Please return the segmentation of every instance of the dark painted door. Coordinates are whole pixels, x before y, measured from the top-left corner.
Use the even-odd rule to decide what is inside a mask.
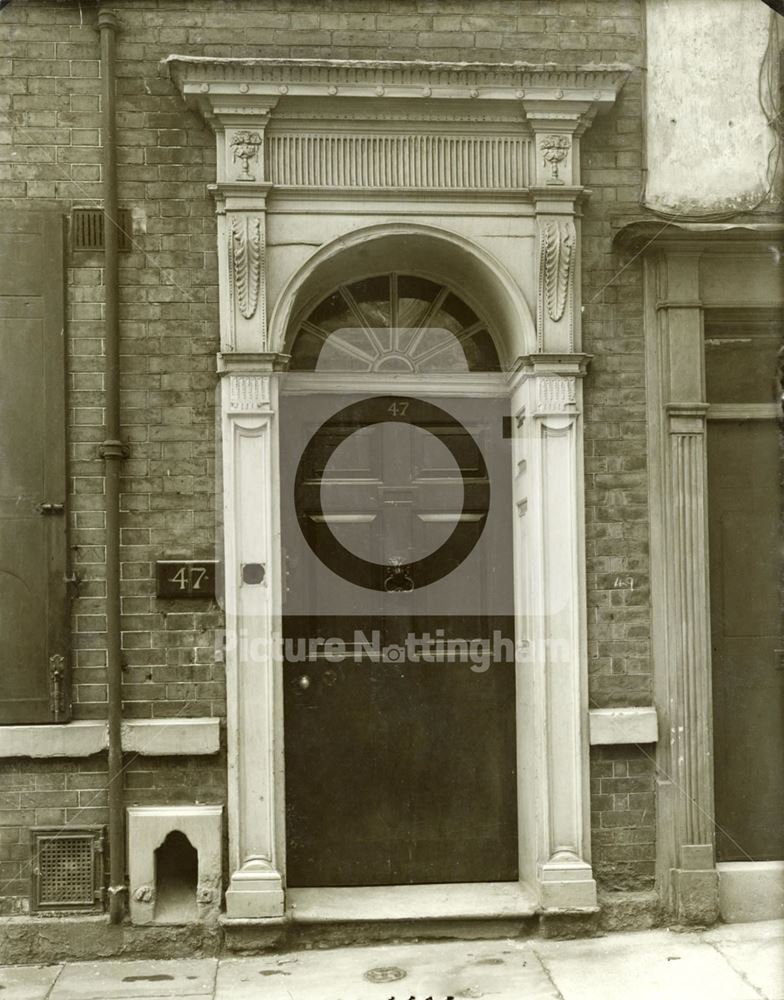
[[[779,431],[773,420],[710,421],[708,444],[716,821],[717,856],[720,861],[784,859],[784,663],[781,636],[779,574],[781,565]]]
[[[62,217],[48,213],[5,211],[0,218],[0,455],[0,723],[34,723],[62,720],[67,711],[64,683],[67,666],[66,534],[65,419],[65,375]]]
[[[435,400],[432,406],[409,397],[378,397],[369,401],[291,396],[282,402],[282,524],[286,568],[284,697],[288,883],[293,886],[333,886],[511,880],[517,879],[514,664],[510,649],[513,636],[510,473],[508,444],[501,431],[507,403],[497,400]]]

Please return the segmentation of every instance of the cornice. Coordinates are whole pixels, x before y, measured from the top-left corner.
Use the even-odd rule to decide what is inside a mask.
[[[708,223],[669,221],[659,219],[633,221],[623,226],[616,234],[613,241],[616,247],[622,250],[636,253],[660,250],[694,252],[728,252],[741,246],[750,249],[757,243],[761,252],[769,253],[770,243],[779,244],[784,240],[784,224],[777,222],[750,221],[721,223]]]
[[[204,108],[216,97],[231,97],[249,105],[260,97],[346,97],[471,100],[476,101],[518,101],[587,102],[596,110],[610,107],[633,67],[626,64],[612,63],[565,67],[553,63],[535,64],[520,62],[503,63],[254,58],[215,58],[172,54],[163,61],[169,76],[189,103]]]
[[[575,201],[579,187],[579,138],[599,111],[609,109],[632,68],[621,63],[568,67],[552,64],[248,58],[239,59],[170,55],[163,64],[188,105],[202,115],[215,131],[218,147],[218,181],[250,184],[268,181],[277,186],[304,188],[404,189],[414,191],[463,189],[474,190],[525,191],[530,185],[550,189],[549,200]]]

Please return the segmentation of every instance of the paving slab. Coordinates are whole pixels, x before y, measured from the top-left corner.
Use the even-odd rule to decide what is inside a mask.
[[[109,961],[68,964],[57,981],[48,1000],[139,1000],[159,1000],[163,998],[212,997],[216,971],[217,959],[165,960]]]
[[[605,938],[574,941],[537,941],[532,945],[565,1000],[686,1000],[709,996],[711,1000],[760,1000],[760,995],[709,942],[703,941],[698,933],[675,933],[664,930],[627,934],[614,934]]]
[[[63,968],[60,964],[47,966],[15,966],[0,967],[0,995],[3,1000],[44,1000],[48,997],[50,989]]]
[[[766,921],[725,924],[718,924],[703,931],[701,935],[702,939],[713,942],[722,941],[753,941],[784,937],[784,918]]]
[[[469,941],[320,950],[273,955],[263,958],[222,960],[219,967],[215,1000],[410,1000],[490,997],[500,1000],[561,1000],[529,945],[516,941]]]
[[[702,936],[718,950],[735,970],[769,1000],[782,1000],[784,996],[784,921],[777,920],[756,924],[734,925],[713,929]]]

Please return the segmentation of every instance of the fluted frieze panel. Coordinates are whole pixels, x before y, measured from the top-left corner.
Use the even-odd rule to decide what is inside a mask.
[[[529,141],[526,137],[493,135],[485,136],[461,135],[292,133],[269,134],[266,151],[268,176],[273,184],[300,187],[317,187],[403,189],[520,189],[528,186]]]
[[[549,375],[537,377],[537,414],[558,414],[576,411],[576,378],[571,376]]]
[[[263,412],[268,410],[270,405],[270,376],[257,375],[231,374],[229,378],[229,396],[228,411],[234,413],[244,413]]]

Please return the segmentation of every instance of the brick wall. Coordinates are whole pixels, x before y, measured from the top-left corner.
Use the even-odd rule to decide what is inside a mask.
[[[652,888],[654,883],[656,846],[654,747],[596,747],[591,754],[592,864],[597,883],[606,890],[636,890]]]
[[[33,864],[30,847],[30,828],[34,826],[66,827],[104,825],[108,822],[106,757],[102,754],[91,758],[40,760],[18,759],[0,760],[0,906],[0,913],[26,912]],[[225,755],[209,758],[142,757],[128,754],[122,763],[126,805],[225,803]],[[106,871],[109,862],[107,850]]]
[[[224,714],[223,668],[211,652],[221,612],[209,602],[183,605],[154,598],[154,560],[179,555],[208,558],[215,552],[215,356],[218,340],[214,207],[206,187],[214,178],[214,139],[199,118],[187,111],[158,64],[168,54],[471,60],[577,63],[642,60],[641,7],[635,0],[240,0],[138,0],[115,5],[122,29],[118,39],[119,202],[133,212],[133,248],[121,258],[122,401],[124,433],[132,454],[124,466],[122,509],[122,598],[126,712],[129,717]],[[628,81],[613,112],[593,125],[583,140],[584,183],[593,191],[583,222],[583,287],[585,350],[595,356],[586,383],[586,479],[591,697],[593,706],[650,703],[646,475],[640,268],[612,254],[611,237],[618,224],[637,214],[641,174],[640,73]],[[74,205],[98,205],[100,186],[98,42],[92,5],[15,0],[0,16],[0,198],[21,208],[25,204],[66,212]],[[74,718],[101,718],[105,711],[103,482],[95,448],[102,438],[102,255],[79,253],[68,259],[69,432],[73,566],[81,581],[73,610]],[[627,812],[617,795],[600,794],[598,820]],[[28,775],[51,773],[49,765],[20,765]],[[646,861],[628,872],[647,878]]]

